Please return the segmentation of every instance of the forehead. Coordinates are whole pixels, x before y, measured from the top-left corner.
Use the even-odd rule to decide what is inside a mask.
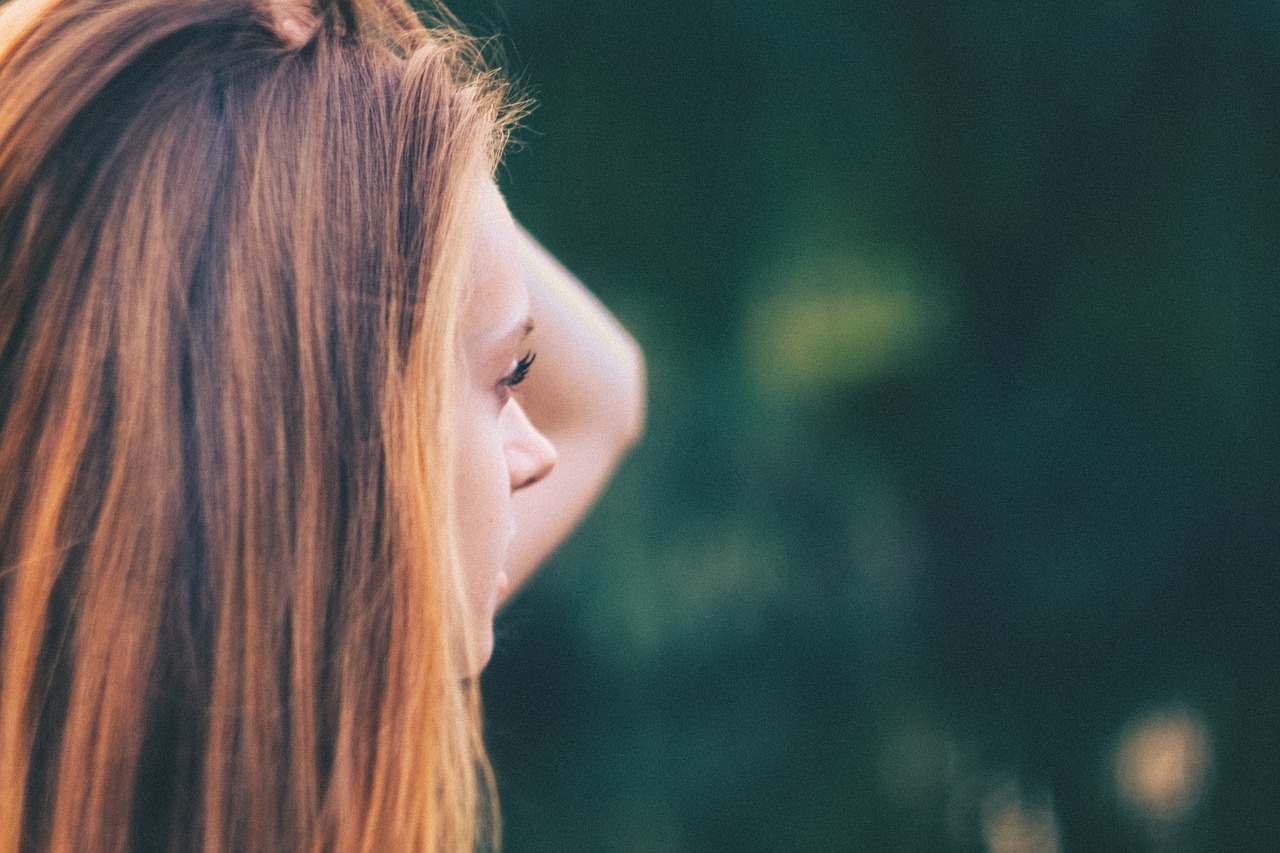
[[[495,341],[523,322],[529,313],[529,297],[520,258],[520,235],[501,195],[492,182],[486,181],[472,250],[471,267],[463,317],[463,336],[469,343],[479,346]]]

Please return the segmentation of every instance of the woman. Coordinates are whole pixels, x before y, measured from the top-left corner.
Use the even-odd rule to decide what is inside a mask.
[[[499,78],[481,68],[470,42],[439,24],[428,30],[401,0],[335,0],[309,7],[230,0],[15,0],[0,20],[0,851],[455,851],[493,840],[492,784],[480,743],[476,679],[492,648],[492,612],[573,526],[641,428],[644,366],[634,342],[595,300],[511,220],[491,178],[512,113]]]

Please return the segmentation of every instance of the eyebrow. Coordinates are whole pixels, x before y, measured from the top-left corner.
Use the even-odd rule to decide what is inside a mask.
[[[535,330],[535,321],[532,315],[528,315],[522,320],[518,322],[514,328],[495,343],[495,349],[504,347],[526,339]]]

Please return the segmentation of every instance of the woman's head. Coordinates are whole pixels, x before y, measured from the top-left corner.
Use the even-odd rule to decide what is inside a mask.
[[[396,0],[322,3],[312,35],[298,41],[272,27],[271,10],[232,0],[63,0],[44,7],[17,33],[0,34],[0,682],[0,802],[23,805],[22,820],[0,820],[0,853],[25,849],[111,850],[464,849],[471,845],[485,777],[471,675],[488,646],[476,633],[474,596],[455,564],[452,487],[458,477],[459,329],[466,322],[473,236],[505,125],[501,86],[478,69],[468,42],[443,30],[428,31]]]

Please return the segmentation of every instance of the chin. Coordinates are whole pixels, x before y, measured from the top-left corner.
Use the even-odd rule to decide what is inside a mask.
[[[479,676],[491,659],[494,647],[494,637],[492,619],[487,624],[476,632],[471,638],[471,647],[468,654],[462,655],[459,670],[464,678],[474,678]]]
[[[477,654],[473,655],[476,670],[474,674],[478,675],[487,665],[492,657],[495,643],[492,624],[491,622],[477,639]]]

